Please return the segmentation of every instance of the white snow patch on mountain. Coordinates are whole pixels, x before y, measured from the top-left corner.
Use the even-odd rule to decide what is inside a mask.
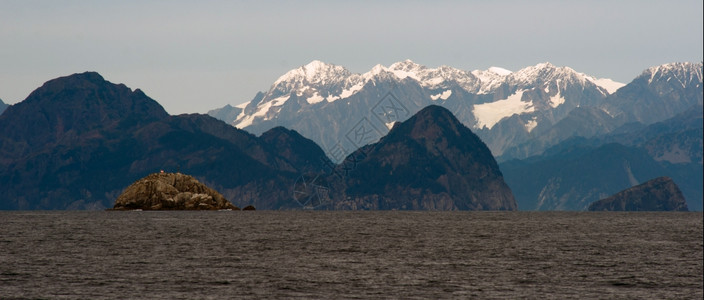
[[[430,98],[433,100],[437,100],[439,99],[446,100],[451,96],[452,92],[451,90],[446,90],[443,92],[435,95],[431,95]]]
[[[251,125],[256,117],[263,117],[269,110],[273,105],[275,101],[271,101],[263,103],[256,108],[258,108],[256,112],[254,114],[250,115],[240,115],[244,117],[242,120],[236,121],[236,124],[232,124],[236,127],[241,129]]]
[[[556,95],[550,97],[550,103],[551,107],[555,108],[562,104],[566,101],[564,97],[562,96],[561,95],[559,88],[558,91]]]
[[[237,120],[233,122],[233,126],[241,129],[251,125],[256,117],[264,117],[269,111],[273,107],[277,106],[281,106],[291,97],[287,95],[286,96],[282,96],[263,103],[259,104],[255,113],[251,115],[245,115],[244,111],[238,116]]]
[[[364,84],[364,82],[360,82],[355,85],[349,88],[342,91],[339,96],[342,99],[347,98],[351,96],[359,91],[363,88]]]
[[[391,70],[391,71],[394,75],[400,79],[405,79],[403,78],[409,77],[415,80],[420,81],[420,80],[415,72],[411,72],[402,70]]]
[[[537,128],[538,123],[537,121],[537,117],[533,117],[532,119],[526,122],[525,127],[528,132],[531,132],[536,126]]]
[[[421,73],[427,73],[426,67],[420,65],[415,63],[409,59],[393,64],[387,69],[400,79],[405,79],[403,78],[409,77],[417,81],[421,81],[420,75],[426,75]]]
[[[511,71],[500,67],[498,67],[492,66],[487,70],[502,76],[506,76],[514,72]]]
[[[317,91],[314,95],[306,99],[309,104],[313,104],[321,102],[325,100]]]
[[[505,99],[489,103],[477,104],[473,106],[473,113],[477,121],[476,128],[485,128],[490,129],[503,118],[509,117],[515,114],[521,114],[535,111],[535,108],[532,102],[527,102],[521,101],[524,91],[525,90],[520,90]]]
[[[626,85],[626,84],[619,82],[613,81],[612,79],[606,78],[597,78],[599,79],[589,76],[585,76],[587,80],[591,81],[593,83],[598,86],[603,88],[610,94],[612,94],[622,87]]]
[[[290,97],[289,95],[285,95],[285,96],[278,97],[267,102],[268,103],[272,103],[271,107],[272,106],[282,106]],[[267,110],[268,112],[268,109]],[[265,112],[266,114],[266,111]]]

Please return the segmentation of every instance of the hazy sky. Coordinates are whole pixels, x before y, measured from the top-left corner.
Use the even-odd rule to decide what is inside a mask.
[[[229,104],[235,105],[250,100],[259,91],[267,90],[281,74],[316,59],[344,66],[354,73],[364,73],[379,63],[386,65],[406,59],[431,67],[447,65],[466,70],[485,69],[493,65],[513,70],[547,61],[598,77],[604,77],[627,83],[647,67],[675,61],[702,61],[703,27],[702,0],[672,1],[376,1],[97,1],[14,1],[0,0],[0,99],[7,103],[17,103],[47,80],[89,70],[98,72],[109,81],[140,89],[163,105],[169,113],[203,112]]]

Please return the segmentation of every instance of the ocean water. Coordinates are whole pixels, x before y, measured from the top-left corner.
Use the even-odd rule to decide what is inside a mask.
[[[703,262],[702,213],[515,212],[314,212],[231,211],[227,212],[145,212],[0,212],[0,298],[99,299],[215,299],[238,298],[405,298],[535,298],[703,299]]]

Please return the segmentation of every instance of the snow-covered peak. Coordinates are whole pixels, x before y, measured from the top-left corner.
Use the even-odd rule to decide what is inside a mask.
[[[530,66],[509,74],[510,80],[511,80],[517,83],[530,84],[534,82],[539,79],[543,79],[552,78],[554,73],[557,71],[557,68],[549,62],[541,63],[534,66]]]
[[[390,65],[389,69],[394,70],[398,70],[409,71],[425,69],[426,67],[416,63],[409,59],[406,59],[406,60],[394,63]]]
[[[675,63],[670,63],[652,67],[645,70],[639,77],[647,77],[649,83],[659,79],[672,80],[673,78],[681,82],[684,88],[686,82],[702,82],[702,63],[680,62]]]
[[[409,59],[403,61],[392,64],[388,69],[395,75],[400,79],[405,79],[403,78],[409,77],[419,81],[421,80],[420,77],[426,73],[427,67],[418,64],[414,62]]]
[[[485,94],[489,93],[500,86],[504,82],[505,78],[513,72],[503,68],[497,67],[491,67],[486,70],[475,70],[470,73],[480,80],[480,87],[477,93],[481,94]]]
[[[337,82],[343,81],[352,74],[344,67],[331,64],[328,64],[318,60],[315,60],[305,65],[290,71],[278,78],[274,83],[275,86],[282,82],[291,83],[321,83],[325,84],[325,81],[331,80]]]
[[[512,84],[521,88],[541,86],[548,83],[560,81],[563,85],[567,83],[586,85],[597,85],[594,78],[583,73],[580,73],[568,67],[558,67],[548,62],[545,62],[516,71],[507,76],[507,80]],[[606,93],[607,89],[605,87],[602,93]]]
[[[502,76],[506,76],[514,72],[511,71],[500,67],[493,66],[489,68],[488,71],[496,74]]]
[[[475,76],[468,72],[447,66],[441,66],[437,68],[430,68],[416,63],[408,59],[403,61],[392,64],[387,70],[392,73],[399,79],[411,78],[417,81],[423,87],[434,89],[444,89],[451,88],[452,85],[458,85],[469,92],[476,92],[479,88],[479,80]]]
[[[383,72],[389,72],[389,68],[386,67],[380,64],[377,64],[369,71],[368,72],[363,74],[362,76],[367,79],[369,79],[374,76],[381,74]]]

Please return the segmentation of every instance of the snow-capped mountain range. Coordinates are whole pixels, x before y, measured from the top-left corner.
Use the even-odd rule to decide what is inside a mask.
[[[364,144],[374,141],[384,135],[396,121],[403,121],[427,105],[434,104],[442,105],[449,109],[467,126],[477,133],[497,157],[509,149],[547,132],[574,109],[581,106],[594,107],[613,117],[625,109],[622,105],[609,105],[609,100],[625,84],[602,78],[596,78],[567,67],[558,67],[548,63],[542,63],[513,72],[497,67],[469,72],[447,66],[431,68],[406,60],[387,66],[377,65],[364,74],[355,74],[340,66],[326,63],[316,60],[288,72],[277,79],[268,91],[259,93],[250,101],[234,107],[228,106],[208,112],[213,116],[257,135],[278,125],[290,128],[317,142],[330,154],[334,152],[349,153]],[[677,63],[650,68],[637,78],[651,74],[649,83],[675,79],[685,89],[690,88],[691,82],[701,82],[701,63]],[[364,139],[359,139],[361,133],[365,133]],[[343,156],[331,159],[341,160]]]
[[[403,80],[409,78],[416,81],[424,88],[432,90],[445,89],[441,92],[430,96],[431,100],[446,100],[452,95],[452,86],[458,86],[468,93],[477,94],[489,94],[494,92],[504,83],[522,88],[533,86],[542,83],[545,87],[546,92],[549,92],[549,83],[564,80],[578,81],[583,85],[590,82],[600,88],[604,96],[625,85],[608,79],[597,79],[565,67],[558,68],[549,63],[543,63],[514,72],[498,67],[492,67],[485,71],[477,70],[469,72],[446,66],[435,68],[429,68],[415,63],[410,60],[395,63],[388,67],[376,65],[369,72],[362,74],[353,74],[343,67],[315,60],[306,65],[290,71],[277,79],[269,90],[250,114],[243,112],[233,121],[233,125],[239,128],[245,128],[260,118],[265,121],[273,117],[281,106],[294,94],[298,97],[303,97],[308,104],[329,103],[348,98],[358,92],[369,82],[381,79]],[[478,119],[491,120],[504,116],[491,114],[493,111],[479,109],[477,114],[485,113]],[[552,105],[557,106],[563,102],[560,96],[555,96]],[[244,109],[248,107],[252,101],[237,106]],[[512,98],[520,100],[521,91]],[[486,125],[490,128],[495,122],[479,125]]]

